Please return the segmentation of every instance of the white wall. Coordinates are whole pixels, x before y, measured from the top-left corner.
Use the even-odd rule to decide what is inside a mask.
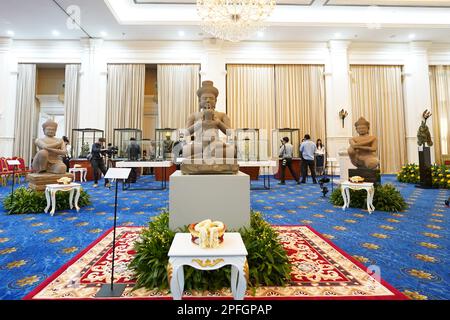
[[[188,41],[104,41],[100,39],[83,39],[79,41],[14,41],[0,37],[0,155],[11,156],[14,118],[16,77],[17,63],[81,63],[80,116],[80,126],[104,129],[105,123],[107,63],[199,63],[201,67],[201,78],[213,80],[220,92],[217,109],[225,112],[226,64],[250,63],[255,64],[325,64],[327,141],[329,157],[336,157],[339,149],[345,147],[352,134],[353,125],[349,81],[349,64],[361,64],[404,65],[405,101],[405,111],[407,134],[408,161],[417,162],[416,132],[423,109],[430,108],[430,101],[428,79],[428,64],[450,64],[450,44],[434,44],[421,42],[403,43],[356,43],[334,40],[327,42],[304,43],[300,42],[250,42],[234,43],[210,40],[192,42]],[[343,108],[349,112],[343,129],[338,113]]]

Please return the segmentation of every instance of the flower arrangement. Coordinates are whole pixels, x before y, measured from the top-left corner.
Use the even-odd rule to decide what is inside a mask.
[[[191,224],[188,228],[190,232],[192,237],[192,241],[197,244],[202,248],[217,248],[222,241],[223,243],[223,236],[225,232],[226,228],[223,222],[219,221],[211,221],[209,218],[198,223]]]
[[[432,179],[432,183],[433,187],[444,188],[450,189],[450,168],[444,165],[439,165],[435,164],[431,167]],[[413,163],[404,165],[399,173],[397,173],[397,178],[399,182],[410,183],[419,183],[420,181],[419,165]]]

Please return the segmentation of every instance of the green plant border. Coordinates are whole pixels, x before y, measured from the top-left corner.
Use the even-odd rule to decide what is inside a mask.
[[[291,267],[287,253],[278,239],[278,234],[268,223],[264,221],[260,212],[251,211],[251,225],[249,229],[243,228],[238,230],[248,251],[247,261],[249,266],[249,280],[247,284],[251,289],[260,286],[284,286],[290,281]],[[140,240],[135,243],[135,256],[128,268],[134,272],[136,280],[135,290],[143,287],[147,289],[167,289],[169,285],[167,276],[168,254],[175,232],[169,229],[169,213],[165,210],[161,215],[154,217],[140,235]],[[230,281],[230,267],[206,272],[188,266],[184,266],[185,278],[185,290],[206,290],[215,291],[225,287],[229,287]],[[188,232],[187,227],[177,231]]]
[[[8,214],[17,214],[40,213],[44,213],[44,210],[47,204],[45,194],[46,193],[37,191],[24,187],[20,187],[14,190],[14,196],[10,193],[3,201],[3,205]],[[56,210],[58,211],[70,209],[69,198],[69,192],[58,192],[56,195]],[[78,200],[78,206],[81,208],[90,205],[91,203],[89,194],[81,188],[80,192],[80,196]]]
[[[431,166],[432,182],[432,187],[439,188],[450,189],[450,169],[448,166],[435,164]],[[397,174],[397,181],[404,183],[408,183],[419,184],[420,180],[419,165],[414,163],[410,163],[403,166]]]

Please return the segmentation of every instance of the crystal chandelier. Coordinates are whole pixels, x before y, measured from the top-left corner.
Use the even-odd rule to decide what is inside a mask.
[[[220,39],[237,42],[246,38],[265,27],[264,21],[270,16],[276,4],[276,0],[197,0],[197,10],[201,20],[201,24],[204,31]]]

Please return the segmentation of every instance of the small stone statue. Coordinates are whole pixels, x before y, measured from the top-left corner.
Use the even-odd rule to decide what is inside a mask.
[[[358,168],[376,169],[379,165],[379,161],[376,155],[377,147],[377,137],[369,135],[370,124],[364,117],[360,117],[355,124],[356,130],[360,136],[349,139],[350,146],[348,149],[348,153],[350,157],[352,163]]]
[[[47,120],[42,126],[45,136],[44,138],[39,138],[34,141],[39,150],[35,156],[32,163],[32,168],[35,173],[41,173],[45,172],[59,174],[64,174],[66,171],[66,166],[61,157],[66,155],[67,151],[63,139],[54,138],[57,130],[57,123],[51,120]]]
[[[430,111],[428,109],[424,111],[422,115],[423,119],[417,133],[417,142],[419,146],[425,146],[426,143],[429,147],[433,145],[433,143],[431,139],[431,135],[428,127],[426,124],[427,119],[432,115]]]

